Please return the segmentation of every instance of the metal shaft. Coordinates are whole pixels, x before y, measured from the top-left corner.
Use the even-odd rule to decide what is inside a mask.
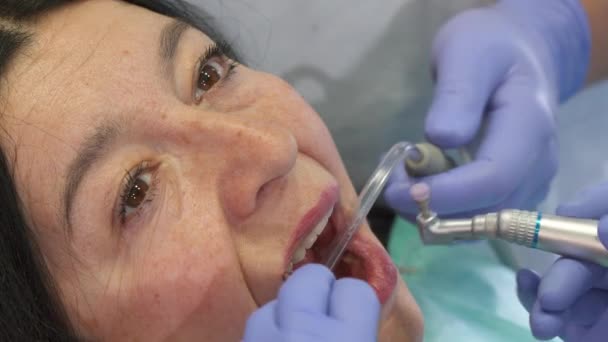
[[[604,266],[608,266],[608,252],[599,239],[597,233],[598,221],[594,220],[573,218],[544,214],[537,212],[514,210],[504,210],[497,213],[476,216],[473,220],[473,236],[483,238],[491,238],[504,240],[509,242],[558,254],[598,263]]]

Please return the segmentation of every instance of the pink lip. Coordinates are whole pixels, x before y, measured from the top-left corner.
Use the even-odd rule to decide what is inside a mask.
[[[362,262],[365,275],[365,281],[373,287],[383,305],[387,303],[395,291],[398,281],[398,270],[385,249],[379,243],[372,241],[372,238],[363,234],[360,230],[355,235],[347,248],[347,251],[357,256]],[[346,217],[344,212],[338,210],[332,222],[338,236],[347,228],[347,224],[351,219]]]
[[[307,212],[300,221],[291,237],[285,254],[284,265],[284,269],[286,269],[291,261],[297,247],[301,243],[304,238],[310,234],[317,224],[330,209],[337,203],[339,195],[339,190],[338,186],[334,184],[327,187],[322,193],[316,205]]]
[[[381,303],[384,304],[389,300],[397,285],[398,275],[397,269],[387,252],[380,246],[370,241],[366,241],[366,238],[357,233],[346,250],[358,256],[363,262],[364,268],[366,271],[366,281],[373,287],[377,294]]]

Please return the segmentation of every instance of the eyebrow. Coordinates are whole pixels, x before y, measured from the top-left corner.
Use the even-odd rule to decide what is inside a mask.
[[[67,180],[64,192],[64,198],[65,218],[68,228],[69,235],[71,236],[71,230],[70,219],[74,198],[81,183],[86,174],[99,160],[103,158],[108,151],[110,146],[114,143],[121,134],[125,127],[124,122],[119,122],[116,120],[106,120],[99,125],[94,129],[92,134],[85,138],[84,142],[78,151],[77,155],[68,166],[67,176]]]
[[[172,19],[162,30],[160,36],[159,52],[161,59],[161,68],[166,72],[172,72],[178,46],[183,33],[191,27],[189,24],[177,19]]]

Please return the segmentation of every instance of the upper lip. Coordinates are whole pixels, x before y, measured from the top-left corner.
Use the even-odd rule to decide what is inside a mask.
[[[325,215],[335,206],[338,201],[339,195],[339,190],[337,185],[330,185],[322,192],[319,199],[315,205],[306,212],[298,224],[295,230],[290,238],[285,256],[284,265],[284,269],[286,269],[291,261],[297,247],[302,243],[303,239],[309,235],[323,217]]]

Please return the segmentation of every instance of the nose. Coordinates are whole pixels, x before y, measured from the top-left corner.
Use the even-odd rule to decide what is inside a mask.
[[[234,127],[232,151],[229,151],[226,157],[230,162],[220,182],[221,186],[222,202],[228,217],[243,219],[252,214],[263,199],[264,190],[271,191],[275,187],[279,187],[293,168],[297,157],[297,143],[295,137],[287,130],[275,124],[261,124],[250,121],[240,121]]]
[[[298,151],[296,139],[289,130],[273,122],[257,118],[249,118],[237,115],[227,115],[223,114],[216,120],[203,122],[196,120],[191,125],[205,128],[189,133],[195,136],[203,137],[201,143],[215,146],[206,146],[205,150],[212,148],[219,165],[214,168],[218,173],[218,189],[221,204],[228,218],[241,220],[248,217],[252,214],[263,199],[263,194],[280,185],[293,168],[295,164]]]

